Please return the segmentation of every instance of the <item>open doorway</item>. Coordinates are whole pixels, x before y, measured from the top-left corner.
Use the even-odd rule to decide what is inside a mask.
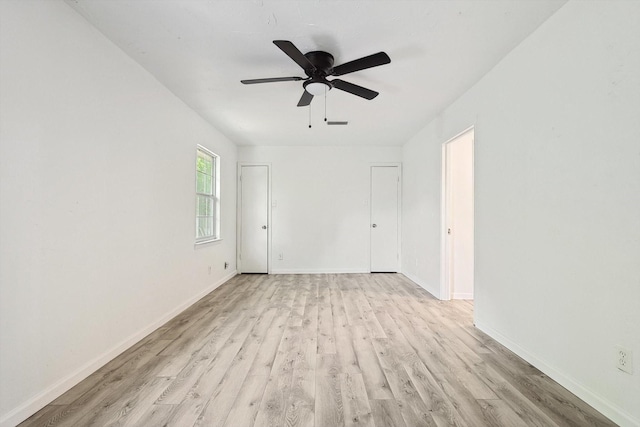
[[[452,299],[473,299],[474,293],[474,131],[472,127],[444,143],[442,149],[443,169],[443,181],[442,248],[441,298],[445,300]]]

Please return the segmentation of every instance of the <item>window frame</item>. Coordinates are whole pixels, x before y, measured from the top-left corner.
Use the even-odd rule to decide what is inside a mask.
[[[203,146],[198,144],[196,148],[195,169],[195,213],[194,217],[195,221],[195,245],[200,245],[221,240],[220,231],[220,156]],[[201,154],[212,158],[212,171],[211,175],[206,175],[211,177],[211,194],[198,191],[198,183],[199,173],[203,173],[198,168],[198,159]],[[199,215],[199,200],[204,197],[209,200],[212,207],[212,215]],[[208,225],[212,231],[212,234],[203,235],[199,237],[199,225],[202,218],[210,218],[210,222]]]

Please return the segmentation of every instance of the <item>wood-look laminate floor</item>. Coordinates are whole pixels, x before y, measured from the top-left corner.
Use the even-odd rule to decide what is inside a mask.
[[[24,422],[21,426],[313,426],[320,427],[343,426],[600,426],[615,425],[592,408],[473,326],[471,301],[440,302],[400,274],[348,274],[342,275],[241,275],[233,278]]]

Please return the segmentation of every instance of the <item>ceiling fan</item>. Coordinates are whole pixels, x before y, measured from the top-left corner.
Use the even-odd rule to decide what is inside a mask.
[[[283,77],[241,80],[242,84],[251,84],[290,81],[303,81],[304,91],[297,106],[308,106],[315,95],[325,94],[328,90],[335,88],[369,100],[374,98],[380,93],[339,79],[327,80],[328,76],[338,76],[390,63],[390,58],[386,53],[380,52],[333,67],[334,59],[331,54],[323,51],[314,51],[303,54],[292,42],[284,40],[276,40],[272,42],[277,46],[303,69],[307,77]]]

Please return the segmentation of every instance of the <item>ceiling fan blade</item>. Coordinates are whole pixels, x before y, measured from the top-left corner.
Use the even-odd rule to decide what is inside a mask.
[[[335,79],[330,82],[334,88],[348,92],[366,99],[371,100],[375,98],[379,93],[371,90],[348,82],[339,79]]]
[[[314,96],[305,90],[302,95],[297,105],[298,107],[311,105],[310,104]]]
[[[378,66],[390,63],[391,61],[388,55],[384,52],[380,52],[375,54],[371,55],[345,63],[333,68],[333,72],[332,75],[338,76],[369,68]]]
[[[306,80],[305,78],[299,77],[279,77],[275,78],[267,78],[255,79],[241,80],[241,83],[246,84],[254,84],[263,83],[276,82],[293,81],[297,81]]]
[[[309,70],[311,71],[315,70],[315,66],[308,60],[292,42],[284,40],[274,40],[273,43],[277,46],[301,67],[305,70]]]

